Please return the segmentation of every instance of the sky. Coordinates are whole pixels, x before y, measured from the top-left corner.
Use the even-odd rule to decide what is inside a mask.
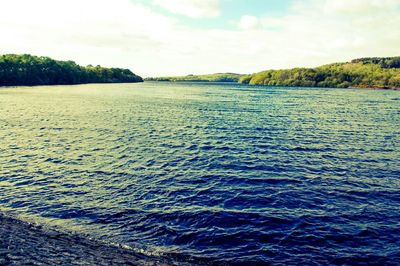
[[[355,58],[375,56],[400,56],[400,0],[0,0],[1,15],[0,20],[0,54],[14,53],[19,54],[26,53],[43,56],[47,56],[60,60],[72,60],[82,65],[101,65],[107,67],[120,67],[127,68],[144,77],[230,72],[239,73],[252,73],[268,69],[302,67],[313,67],[329,63],[347,61]]]

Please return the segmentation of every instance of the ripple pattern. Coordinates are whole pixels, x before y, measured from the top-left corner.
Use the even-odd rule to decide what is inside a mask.
[[[106,240],[128,245],[155,254],[176,256],[177,260],[197,259],[202,262],[236,265],[249,264],[377,264],[400,265],[400,108],[399,91],[250,87],[237,85],[145,83],[141,84],[90,85],[0,89],[0,208],[11,213]]]

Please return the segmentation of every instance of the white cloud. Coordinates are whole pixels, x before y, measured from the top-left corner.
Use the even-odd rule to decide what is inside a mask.
[[[257,50],[258,57],[252,60],[263,61],[266,68],[282,68],[300,66],[314,66],[331,62],[344,61],[359,57],[370,56],[392,56],[400,54],[400,32],[395,25],[400,25],[400,19],[398,15],[400,10],[400,1],[396,0],[296,0],[287,14],[279,17],[267,17],[251,18],[252,23],[247,23],[253,25],[261,23],[263,29],[258,29],[255,33],[253,27],[249,27],[249,32],[253,32],[252,42],[263,43]]]
[[[399,0],[328,0],[325,2],[324,9],[325,13],[346,13],[350,14],[354,13],[366,15],[370,13],[374,13],[378,11],[382,11],[389,10],[399,5]]]
[[[40,0],[33,1],[25,0],[10,0],[2,3],[3,13],[0,17],[0,34],[2,38],[0,45],[0,53],[29,53],[50,56],[59,59],[71,59],[83,64],[100,64],[112,66],[130,67],[140,73],[151,72],[151,67],[141,63],[148,61],[150,57],[158,54],[164,41],[170,38],[169,33],[177,27],[175,19],[158,14],[146,7],[128,0],[119,0],[118,5],[113,2],[105,0],[70,0],[66,1]],[[142,64],[145,68],[141,69]]]
[[[238,24],[239,29],[245,30],[256,29],[260,27],[261,26],[260,21],[257,17],[248,15],[243,15],[245,16],[242,16]]]
[[[397,28],[400,23],[399,9],[400,3],[389,0],[380,0],[387,4],[378,8],[368,8],[362,13],[344,11],[337,6],[328,13],[326,8],[332,0],[298,0],[286,15],[274,17],[251,17],[238,20],[235,26],[243,23],[242,27],[229,29],[204,29],[191,27],[183,24],[176,18],[158,13],[150,6],[131,0],[110,1],[106,0],[34,0],[2,0],[2,14],[0,18],[0,53],[27,53],[50,56],[56,59],[74,60],[81,64],[100,64],[106,66],[126,67],[143,76],[175,75],[195,73],[229,72],[250,73],[271,68],[282,68],[302,66],[314,66],[331,62],[342,61],[364,56],[387,56],[400,55],[400,32]],[[361,4],[356,0],[345,0],[350,5]],[[365,5],[369,6],[374,0],[365,0]]]
[[[220,15],[220,5],[219,0],[153,0],[153,3],[173,13],[190,17],[194,18],[211,17],[216,17]]]

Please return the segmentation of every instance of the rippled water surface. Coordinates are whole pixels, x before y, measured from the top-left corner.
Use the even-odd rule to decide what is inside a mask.
[[[400,263],[400,91],[390,91],[296,88],[267,88],[232,85],[146,83],[136,84],[66,86],[0,89],[0,208],[7,211],[94,236],[100,239],[124,244],[158,254],[176,254],[177,259],[194,258],[213,263],[244,264],[284,263],[305,264]]]

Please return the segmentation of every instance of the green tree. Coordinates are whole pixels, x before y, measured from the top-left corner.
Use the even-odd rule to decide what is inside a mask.
[[[80,66],[72,61],[60,61],[54,60],[48,57],[39,57],[26,54],[22,55],[8,54],[0,56],[0,86],[35,85],[75,84],[90,83],[103,83],[140,82],[144,81],[141,77],[136,75],[127,69],[113,68],[104,68],[100,66],[94,67],[90,65],[86,67]]]

